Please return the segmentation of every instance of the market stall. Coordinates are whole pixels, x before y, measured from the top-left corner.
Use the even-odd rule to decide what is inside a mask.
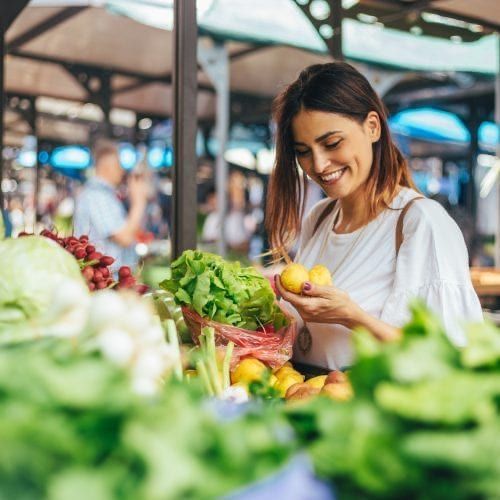
[[[0,268],[0,407],[2,446],[0,454],[0,483],[6,498],[43,498],[168,499],[192,497],[246,499],[274,496],[298,499],[313,498],[394,498],[493,497],[498,490],[498,445],[499,349],[500,330],[489,323],[468,326],[469,345],[458,352],[451,344],[437,319],[421,304],[415,303],[401,343],[383,345],[365,332],[355,333],[357,361],[347,374],[337,370],[317,377],[301,373],[290,363],[291,345],[288,340],[296,334],[293,321],[280,311],[269,282],[255,270],[207,253],[187,251],[172,266],[171,278],[141,297],[137,285],[127,286],[124,270],[120,270],[120,284],[105,281],[95,275],[109,264],[84,236],[66,241],[47,231],[44,236],[25,236],[0,242],[0,257],[13,265]],[[209,284],[213,294],[199,293]],[[283,283],[294,284],[282,273]]]

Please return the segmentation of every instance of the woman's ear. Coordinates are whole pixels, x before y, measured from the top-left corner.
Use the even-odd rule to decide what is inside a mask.
[[[364,123],[365,129],[369,137],[373,143],[377,142],[380,138],[381,134],[380,118],[377,112],[371,110],[367,116]]]

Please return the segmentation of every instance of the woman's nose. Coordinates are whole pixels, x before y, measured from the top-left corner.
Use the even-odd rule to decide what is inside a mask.
[[[325,171],[326,168],[330,166],[331,161],[327,153],[323,152],[318,152],[313,155],[313,168],[315,172],[315,173],[320,174]]]

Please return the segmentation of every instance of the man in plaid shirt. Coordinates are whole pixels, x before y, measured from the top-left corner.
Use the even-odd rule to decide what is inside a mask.
[[[74,235],[88,234],[90,241],[95,245],[97,250],[116,259],[114,266],[115,270],[122,265],[134,266],[137,262],[137,257],[134,246],[137,234],[146,208],[147,196],[146,184],[143,178],[131,175],[128,184],[130,207],[128,214],[117,194],[117,188],[123,179],[125,173],[120,164],[118,147],[113,141],[101,139],[96,144],[94,150],[95,176],[88,180],[76,201],[74,220]]]

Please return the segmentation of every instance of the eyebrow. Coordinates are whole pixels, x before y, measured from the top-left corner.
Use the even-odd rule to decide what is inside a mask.
[[[319,143],[327,138],[332,135],[338,133],[342,131],[340,130],[332,130],[334,131],[329,131],[322,135],[314,139],[314,142]],[[306,147],[306,144],[301,142],[294,142],[295,145],[305,145]]]

